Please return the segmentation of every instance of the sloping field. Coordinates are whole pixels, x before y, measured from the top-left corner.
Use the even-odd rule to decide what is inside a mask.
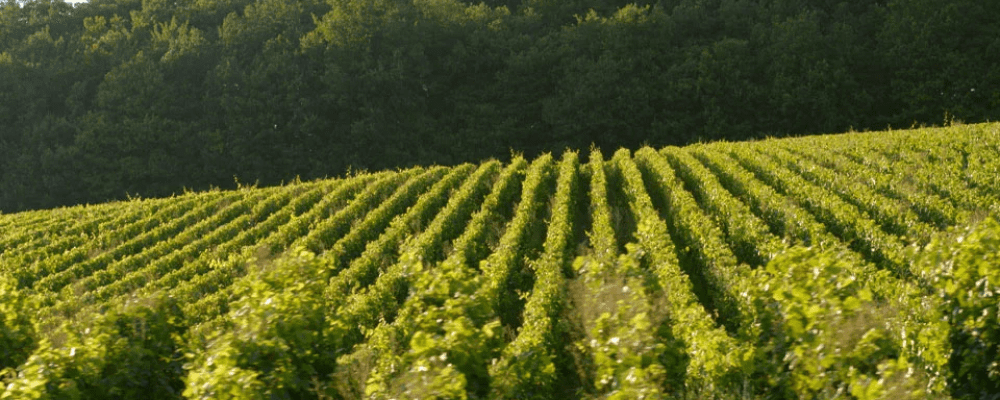
[[[998,302],[1000,271],[1000,123],[935,129],[850,134],[741,143],[553,156],[450,167],[419,168],[261,189],[249,188],[0,216],[0,365],[4,399],[67,399],[534,398],[859,398],[981,398],[1000,391]]]

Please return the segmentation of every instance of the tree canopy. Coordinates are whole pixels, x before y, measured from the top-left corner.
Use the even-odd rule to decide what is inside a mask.
[[[121,198],[128,195],[159,196],[190,189],[232,186],[234,181],[269,183],[342,174],[349,169],[377,169],[474,161],[519,152],[529,156],[567,148],[676,145],[705,140],[732,140],[942,123],[953,119],[974,122],[996,119],[1000,106],[1000,19],[1000,3],[971,0],[893,0],[882,2],[851,0],[669,0],[629,2],[618,0],[265,0],[94,0],[74,5],[52,0],[5,0],[0,5],[0,210],[7,212]]]

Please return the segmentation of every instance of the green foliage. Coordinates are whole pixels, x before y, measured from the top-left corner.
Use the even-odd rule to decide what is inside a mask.
[[[483,276],[450,260],[437,265],[417,266],[412,272],[416,278],[412,284],[413,292],[408,301],[423,303],[421,312],[410,315],[405,312],[399,318],[407,323],[403,331],[394,336],[374,334],[371,339],[373,347],[384,349],[402,347],[408,349],[403,354],[379,358],[367,382],[364,394],[381,397],[422,398],[467,398],[470,393],[483,393],[489,378],[487,367],[492,359],[498,356],[502,343],[502,330],[492,311],[489,299],[475,294],[483,284]]]
[[[927,386],[920,374],[912,375],[913,362],[907,359],[902,343],[896,341],[886,322],[899,317],[894,313],[905,313],[909,310],[894,309],[892,303],[875,299],[872,289],[857,275],[858,268],[834,252],[794,247],[778,255],[756,275],[757,280],[747,294],[760,313],[762,335],[759,339],[756,363],[759,376],[766,377],[765,386],[787,398],[829,398],[841,393],[861,399],[892,398],[919,398]]]
[[[833,195],[816,185],[808,183],[803,177],[788,170],[777,163],[767,154],[763,154],[751,148],[742,148],[733,153],[742,165],[754,172],[764,181],[790,197],[796,198],[801,206],[812,213],[818,221],[829,227],[830,231],[854,245],[855,249],[872,259],[881,266],[894,272],[901,277],[906,277],[911,274],[902,258],[904,245],[900,237],[888,234],[865,212]]]
[[[694,292],[706,290],[694,286],[691,278],[681,268],[677,247],[666,223],[662,220],[643,184],[643,177],[636,165],[628,156],[628,150],[622,149],[616,152],[613,160],[625,180],[623,190],[637,223],[634,237],[641,250],[648,255],[646,261],[663,293],[670,319],[671,333],[679,349],[668,349],[671,353],[684,354],[687,360],[670,365],[669,374],[681,377],[684,392],[703,397],[720,397],[735,396],[743,383],[750,359],[751,349],[744,343],[737,342],[720,327]]]
[[[246,294],[227,316],[232,328],[227,334],[205,338],[206,349],[194,349],[201,356],[192,361],[187,380],[186,396],[197,398],[243,398],[294,397],[308,393],[312,381],[333,372],[335,356],[358,340],[357,324],[375,304],[365,303],[369,308],[354,306],[369,296],[351,296],[352,288],[370,283],[369,275],[378,272],[376,263],[390,251],[394,251],[393,244],[403,232],[441,201],[443,192],[472,168],[458,167],[421,199],[405,216],[399,214],[416,200],[417,195],[445,172],[445,168],[437,168],[412,179],[369,215],[351,233],[333,245],[333,249],[319,257],[305,249],[292,250],[287,260],[282,259],[260,273],[260,278],[247,282]],[[360,257],[346,268],[340,256]],[[395,293],[380,291],[371,297],[374,303],[385,298],[378,295]],[[357,312],[346,317],[337,317],[345,309]],[[375,241],[384,228],[390,233]],[[335,278],[328,275],[339,271]]]
[[[232,326],[227,332],[217,332],[205,350],[195,349],[194,357],[185,368],[189,371],[185,380],[184,396],[188,398],[236,399],[265,398],[273,395],[280,396],[288,390],[307,385],[310,377],[319,374],[312,366],[318,358],[330,350],[319,348],[319,334],[325,321],[321,296],[326,281],[321,277],[316,277],[314,271],[322,265],[322,260],[304,249],[292,249],[288,256],[277,261],[274,270],[280,272],[270,279],[259,281],[249,288],[251,294],[232,305]],[[274,284],[287,285],[284,290],[274,291]],[[282,386],[271,385],[275,381],[285,382]]]
[[[183,329],[183,317],[176,302],[167,296],[145,298],[91,319],[83,319],[84,325],[69,321],[42,339],[30,358],[18,368],[16,376],[9,379],[6,389],[0,397],[4,399],[77,399],[100,398],[136,398],[169,399],[176,398],[182,386],[181,377],[183,355],[179,351],[178,340]]]
[[[762,141],[616,151],[609,161],[594,147],[585,165],[574,151],[524,160],[356,174],[349,178],[223,191],[0,215],[0,359],[1,399],[178,398],[643,398],[984,398],[997,391],[996,253],[1000,252],[996,170],[1000,156],[996,124]]]
[[[660,296],[655,285],[649,285],[641,265],[642,252],[639,247],[629,244],[629,252],[610,263],[600,263],[593,258],[581,257],[574,260],[574,268],[587,271],[584,283],[586,295],[577,305],[585,313],[599,315],[586,322],[587,338],[575,344],[585,352],[593,355],[594,373],[593,380],[594,390],[604,396],[617,399],[656,397],[677,389],[677,384],[669,374],[669,367],[680,360],[672,346],[677,345],[669,337],[662,304],[657,304],[656,297]]]
[[[492,311],[490,299],[486,296],[475,296],[483,283],[483,276],[469,268],[485,255],[488,224],[500,220],[500,205],[512,201],[519,187],[518,179],[527,163],[520,157],[501,173],[489,194],[455,243],[455,251],[439,264],[427,266],[411,252],[406,254],[408,269],[415,280],[410,286],[411,295],[405,301],[395,321],[381,324],[368,335],[368,343],[348,356],[352,363],[374,359],[375,367],[368,371],[357,371],[360,375],[369,373],[364,383],[364,393],[373,397],[396,396],[407,398],[427,398],[435,395],[461,398],[467,392],[481,394],[488,388],[488,364],[502,346],[500,325]],[[340,393],[356,393],[341,387]]]
[[[492,381],[491,396],[498,398],[554,398],[558,393],[560,374],[557,366],[564,363],[559,358],[562,345],[559,340],[563,332],[558,320],[566,301],[564,266],[567,257],[566,252],[573,238],[574,204],[577,199],[578,184],[577,171],[579,165],[576,153],[566,152],[559,166],[558,176],[544,248],[544,253],[530,264],[535,276],[534,286],[526,302],[523,314],[523,322],[514,341],[505,348],[497,363],[490,366],[490,374]]]
[[[0,370],[6,374],[7,368],[13,368],[25,361],[34,349],[36,340],[34,328],[30,318],[31,308],[24,294],[19,291],[15,282],[0,274]]]
[[[740,202],[721,186],[719,180],[689,154],[670,147],[662,151],[676,169],[685,186],[690,189],[702,208],[714,215],[716,224],[726,231],[728,244],[741,262],[754,266],[764,265],[785,245],[778,237],[770,233],[768,227],[761,219],[754,215],[748,206]]]
[[[919,252],[914,262],[922,281],[934,288],[934,294],[941,299],[940,314],[947,322],[950,328],[949,337],[953,351],[950,359],[951,377],[956,397],[973,399],[987,397],[1000,390],[1000,370],[998,366],[1000,351],[1000,323],[997,319],[998,295],[997,282],[1000,282],[1000,273],[996,267],[1000,260],[1000,223],[991,218],[964,229],[957,229],[936,238]]]
[[[0,12],[0,210],[15,211],[127,198],[131,193],[162,197],[189,188],[234,187],[233,178],[270,185],[301,178],[321,178],[353,169],[378,169],[469,162],[504,156],[512,149],[531,156],[594,144],[604,148],[675,145],[714,139],[740,139],[996,119],[1000,103],[999,42],[995,3],[972,0],[860,2],[750,1],[491,0],[486,2],[451,0],[184,0],[97,0],[73,4],[47,0],[4,0]]]

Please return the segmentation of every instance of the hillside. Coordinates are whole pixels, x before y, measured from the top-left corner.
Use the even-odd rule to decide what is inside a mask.
[[[5,399],[121,398],[127,399],[468,398],[833,398],[977,398],[1000,391],[997,373],[1000,240],[1000,123],[922,129],[602,152],[596,149],[501,162],[424,167],[260,188],[253,187],[0,215],[0,367]]]

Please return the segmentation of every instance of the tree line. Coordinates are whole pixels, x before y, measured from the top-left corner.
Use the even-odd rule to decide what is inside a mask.
[[[744,139],[995,119],[1000,105],[1000,23],[1000,3],[971,0],[757,0],[489,0],[477,3],[454,0],[94,0],[74,5],[52,0],[5,0],[0,7],[0,210],[6,212],[123,198],[130,195],[162,196],[188,189],[234,186],[237,181],[267,185],[295,179],[342,175],[348,170],[392,168],[504,158],[515,152],[529,156],[569,148],[680,145],[699,141]]]

